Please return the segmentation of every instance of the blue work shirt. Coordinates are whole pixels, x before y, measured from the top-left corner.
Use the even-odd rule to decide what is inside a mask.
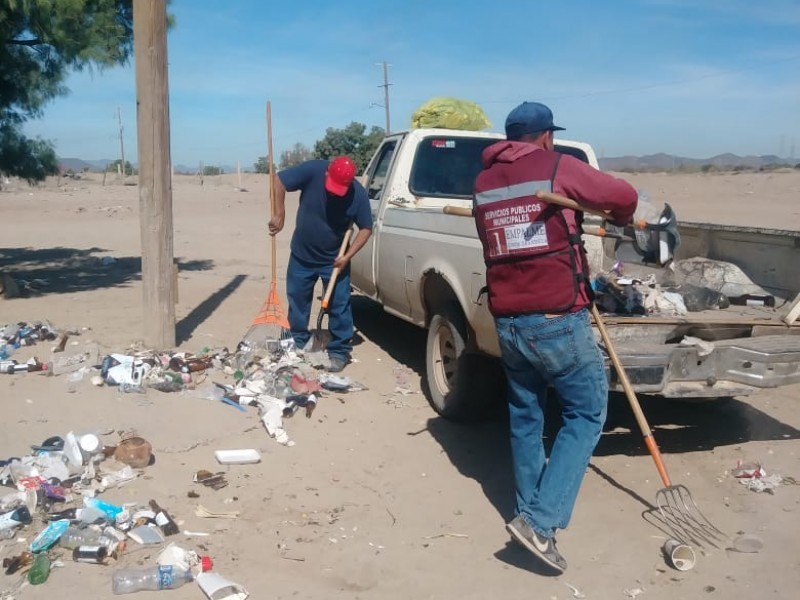
[[[277,174],[287,191],[301,191],[295,229],[291,243],[291,253],[303,263],[319,266],[332,264],[337,257],[344,234],[349,224],[354,222],[359,229],[372,229],[373,223],[370,205],[366,191],[358,181],[354,180],[345,196],[341,197],[328,193],[324,186],[329,160],[309,160],[299,165],[282,170]]]

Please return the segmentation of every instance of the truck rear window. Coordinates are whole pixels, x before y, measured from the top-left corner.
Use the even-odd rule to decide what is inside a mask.
[[[432,136],[423,139],[418,146],[412,168],[409,185],[411,192],[417,196],[440,197],[472,197],[475,179],[482,169],[481,154],[485,148],[501,140],[494,138],[444,137]],[[583,161],[589,162],[585,154],[581,149],[556,145],[556,151],[571,155]]]

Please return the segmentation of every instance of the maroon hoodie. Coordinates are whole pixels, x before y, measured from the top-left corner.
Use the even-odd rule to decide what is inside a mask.
[[[612,222],[625,225],[632,218],[637,202],[637,192],[629,183],[606,174],[571,156],[548,151],[532,143],[502,141],[486,148],[482,156],[484,168],[475,181],[475,208],[477,228],[484,247],[490,310],[496,316],[531,313],[561,313],[578,311],[590,304],[588,264],[579,238],[581,213],[541,201],[534,193],[540,189],[561,194],[595,210],[610,211]]]

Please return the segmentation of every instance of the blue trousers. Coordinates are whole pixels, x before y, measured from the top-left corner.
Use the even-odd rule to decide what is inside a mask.
[[[310,340],[309,322],[314,290],[317,280],[322,279],[323,289],[327,288],[333,268],[332,264],[321,266],[312,265],[302,262],[291,254],[287,271],[288,318],[292,335],[298,348],[303,348]],[[350,296],[350,264],[339,273],[329,302],[328,323],[331,338],[327,346],[328,356],[349,360],[352,349],[352,340],[354,329]]]
[[[568,525],[587,466],[601,434],[607,411],[608,387],[602,356],[593,336],[588,309],[574,313],[550,318],[543,315],[525,315],[495,319],[505,370],[509,385],[509,406],[511,441],[516,487],[516,512],[540,535],[553,537],[556,529],[564,529]],[[548,384],[552,384],[561,400],[562,425],[555,439],[550,456],[547,461],[542,437]]]

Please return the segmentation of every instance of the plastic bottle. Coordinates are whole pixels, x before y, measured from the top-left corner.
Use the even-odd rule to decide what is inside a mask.
[[[0,531],[10,529],[22,525],[28,524],[32,522],[32,518],[29,509],[25,506],[21,506],[13,510],[0,515]]]
[[[51,562],[46,553],[40,553],[35,556],[31,569],[28,574],[28,580],[31,585],[38,585],[44,583],[49,577]]]
[[[61,536],[59,540],[59,545],[67,549],[74,549],[86,545],[96,545],[100,544],[101,533],[91,528],[81,528],[70,526]]]
[[[163,565],[142,569],[125,569],[115,571],[112,576],[112,593],[119,595],[146,590],[154,591],[166,589],[175,589],[193,580],[191,571],[178,566],[168,565]]]

